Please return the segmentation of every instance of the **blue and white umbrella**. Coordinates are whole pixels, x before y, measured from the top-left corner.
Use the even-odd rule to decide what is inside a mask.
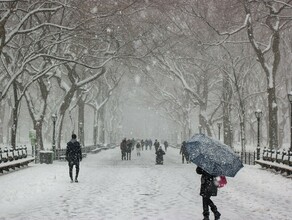
[[[243,165],[237,154],[228,146],[215,139],[209,137],[203,134],[196,134],[190,139],[186,142],[186,147],[189,154],[190,160],[192,162],[210,174],[216,176],[225,176],[234,177],[239,170],[243,167]]]

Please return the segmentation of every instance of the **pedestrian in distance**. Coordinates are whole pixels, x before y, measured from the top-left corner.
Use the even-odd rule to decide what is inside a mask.
[[[67,143],[66,154],[66,160],[68,161],[69,169],[69,176],[71,180],[72,183],[73,181],[73,170],[74,164],[76,169],[75,178],[75,182],[78,182],[78,178],[80,167],[80,161],[82,161],[82,155],[80,143],[77,141],[77,137],[76,134],[72,134],[72,139]]]
[[[136,146],[137,156],[141,156],[140,151],[141,153],[141,146],[140,142],[137,142]]]
[[[132,142],[129,138],[127,141],[126,159],[129,160],[131,160],[131,156],[132,146]]]
[[[199,167],[197,167],[196,171],[200,176],[201,174],[201,183],[200,194],[202,197],[203,213],[204,219],[202,220],[209,220],[209,216],[210,212],[209,211],[209,206],[214,214],[215,218],[215,220],[219,220],[221,215],[218,211],[216,206],[210,198],[212,197],[210,196],[217,196],[217,187],[215,183],[215,179],[216,177],[211,175],[201,168]]]
[[[159,146],[158,150],[155,152],[156,156],[156,165],[159,165],[157,164],[162,165],[163,165],[163,155],[165,155],[165,152],[163,151],[161,146]]]
[[[149,139],[149,149],[152,150],[152,146],[153,144],[151,139]]]
[[[187,142],[183,141],[181,146],[180,153],[182,156],[182,163],[184,163],[184,159],[186,159],[186,162],[189,163],[189,154],[186,147],[186,143]]]
[[[122,160],[126,160],[126,155],[127,147],[127,143],[126,138],[124,138],[121,143],[120,145],[121,155],[122,159],[121,157]]]
[[[155,151],[157,152],[159,148],[160,144],[157,140],[157,138],[154,143]]]
[[[145,146],[145,150],[147,150],[149,145],[149,143],[147,139],[146,139],[144,144]]]
[[[143,151],[144,146],[146,141],[144,142],[143,138],[141,141],[141,150]],[[146,144],[147,146],[147,143]]]
[[[168,142],[166,141],[164,141],[165,153],[167,150],[168,146]]]

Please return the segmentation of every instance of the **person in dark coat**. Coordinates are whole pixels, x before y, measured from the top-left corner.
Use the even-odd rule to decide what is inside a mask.
[[[142,152],[146,141],[144,142],[143,138],[141,141],[141,146]],[[146,144],[147,146],[147,143]]]
[[[168,142],[166,141],[164,141],[165,153],[167,150],[168,146]]]
[[[127,145],[126,158],[127,160],[131,160],[131,156],[132,146],[132,142],[129,138],[127,141]]]
[[[155,151],[158,151],[160,144],[157,140],[157,138],[154,143]]]
[[[120,146],[121,152],[122,160],[126,160],[126,155],[127,147],[127,143],[126,138],[124,138],[121,143]]]
[[[75,178],[75,182],[78,182],[79,166],[80,161],[82,161],[82,155],[80,143],[75,139],[77,138],[76,134],[72,134],[72,139],[67,143],[66,154],[66,160],[68,161],[69,169],[69,175],[72,183],[73,181],[73,167],[75,164],[76,171]]]
[[[186,147],[186,143],[187,142],[183,141],[181,146],[180,153],[182,156],[182,163],[184,163],[184,159],[186,159],[186,162],[189,163],[189,154]]]
[[[140,154],[141,150],[141,146],[140,142],[137,142],[136,146],[137,156],[141,156],[141,152]]]
[[[149,144],[149,149],[152,150],[152,146],[153,144],[151,139],[149,139],[149,142],[148,146]]]
[[[211,210],[214,214],[215,218],[215,220],[219,220],[221,215],[218,211],[216,206],[210,198],[212,196],[217,196],[217,187],[215,184],[215,179],[216,177],[211,175],[201,168],[199,167],[197,167],[196,171],[200,176],[201,174],[201,183],[200,194],[202,197],[203,209],[203,213],[204,219],[202,220],[209,220],[209,205],[211,209]]]
[[[156,155],[156,164],[160,164],[163,165],[163,155],[165,155],[165,152],[162,150],[161,145],[155,153]]]

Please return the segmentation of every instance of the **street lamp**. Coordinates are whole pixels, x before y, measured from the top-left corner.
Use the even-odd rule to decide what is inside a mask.
[[[255,115],[257,119],[258,126],[258,130],[257,134],[258,132],[258,136],[257,151],[258,151],[257,156],[257,160],[261,159],[259,157],[260,153],[259,155],[260,147],[260,119],[262,115],[262,111],[259,109],[255,111]]]
[[[53,125],[53,142],[52,146],[54,154],[54,160],[56,155],[56,150],[55,135],[55,128],[57,117],[57,115],[56,114],[52,114],[51,119],[52,117]]]
[[[288,92],[288,97],[290,104],[290,150],[288,151],[292,151],[292,92],[291,90],[289,94]]]
[[[218,133],[219,131],[218,136],[220,141],[220,132],[222,123],[218,122],[220,123],[217,123],[218,129]]]

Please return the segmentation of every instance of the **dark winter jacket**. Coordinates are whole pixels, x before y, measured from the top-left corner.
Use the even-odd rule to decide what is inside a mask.
[[[139,142],[136,144],[136,148],[139,149],[141,148],[141,144]]]
[[[131,141],[130,141],[128,142],[127,143],[127,151],[125,152],[130,153],[131,153],[132,149],[133,146]]]
[[[168,146],[168,142],[166,140],[164,143],[165,148],[169,147]]]
[[[121,142],[120,147],[121,151],[124,151],[124,153],[127,149],[127,141],[125,139]]]
[[[155,147],[156,152],[157,151],[160,145],[161,144],[157,141],[155,141],[154,145]]]
[[[202,197],[206,197],[217,196],[217,187],[214,182],[215,176],[213,176],[208,173],[201,168],[199,167],[197,167],[196,172],[201,175],[201,183],[200,194]]]
[[[186,144],[187,143],[183,142],[180,150],[180,154],[186,155],[187,157],[188,153],[187,148],[186,149]]]
[[[160,147],[156,152],[157,157],[163,160],[163,155],[165,155],[165,153]]]
[[[66,159],[69,163],[73,163],[75,164],[80,163],[78,162],[82,160],[82,155],[80,143],[74,139],[71,140],[71,141],[67,143],[66,155]]]

